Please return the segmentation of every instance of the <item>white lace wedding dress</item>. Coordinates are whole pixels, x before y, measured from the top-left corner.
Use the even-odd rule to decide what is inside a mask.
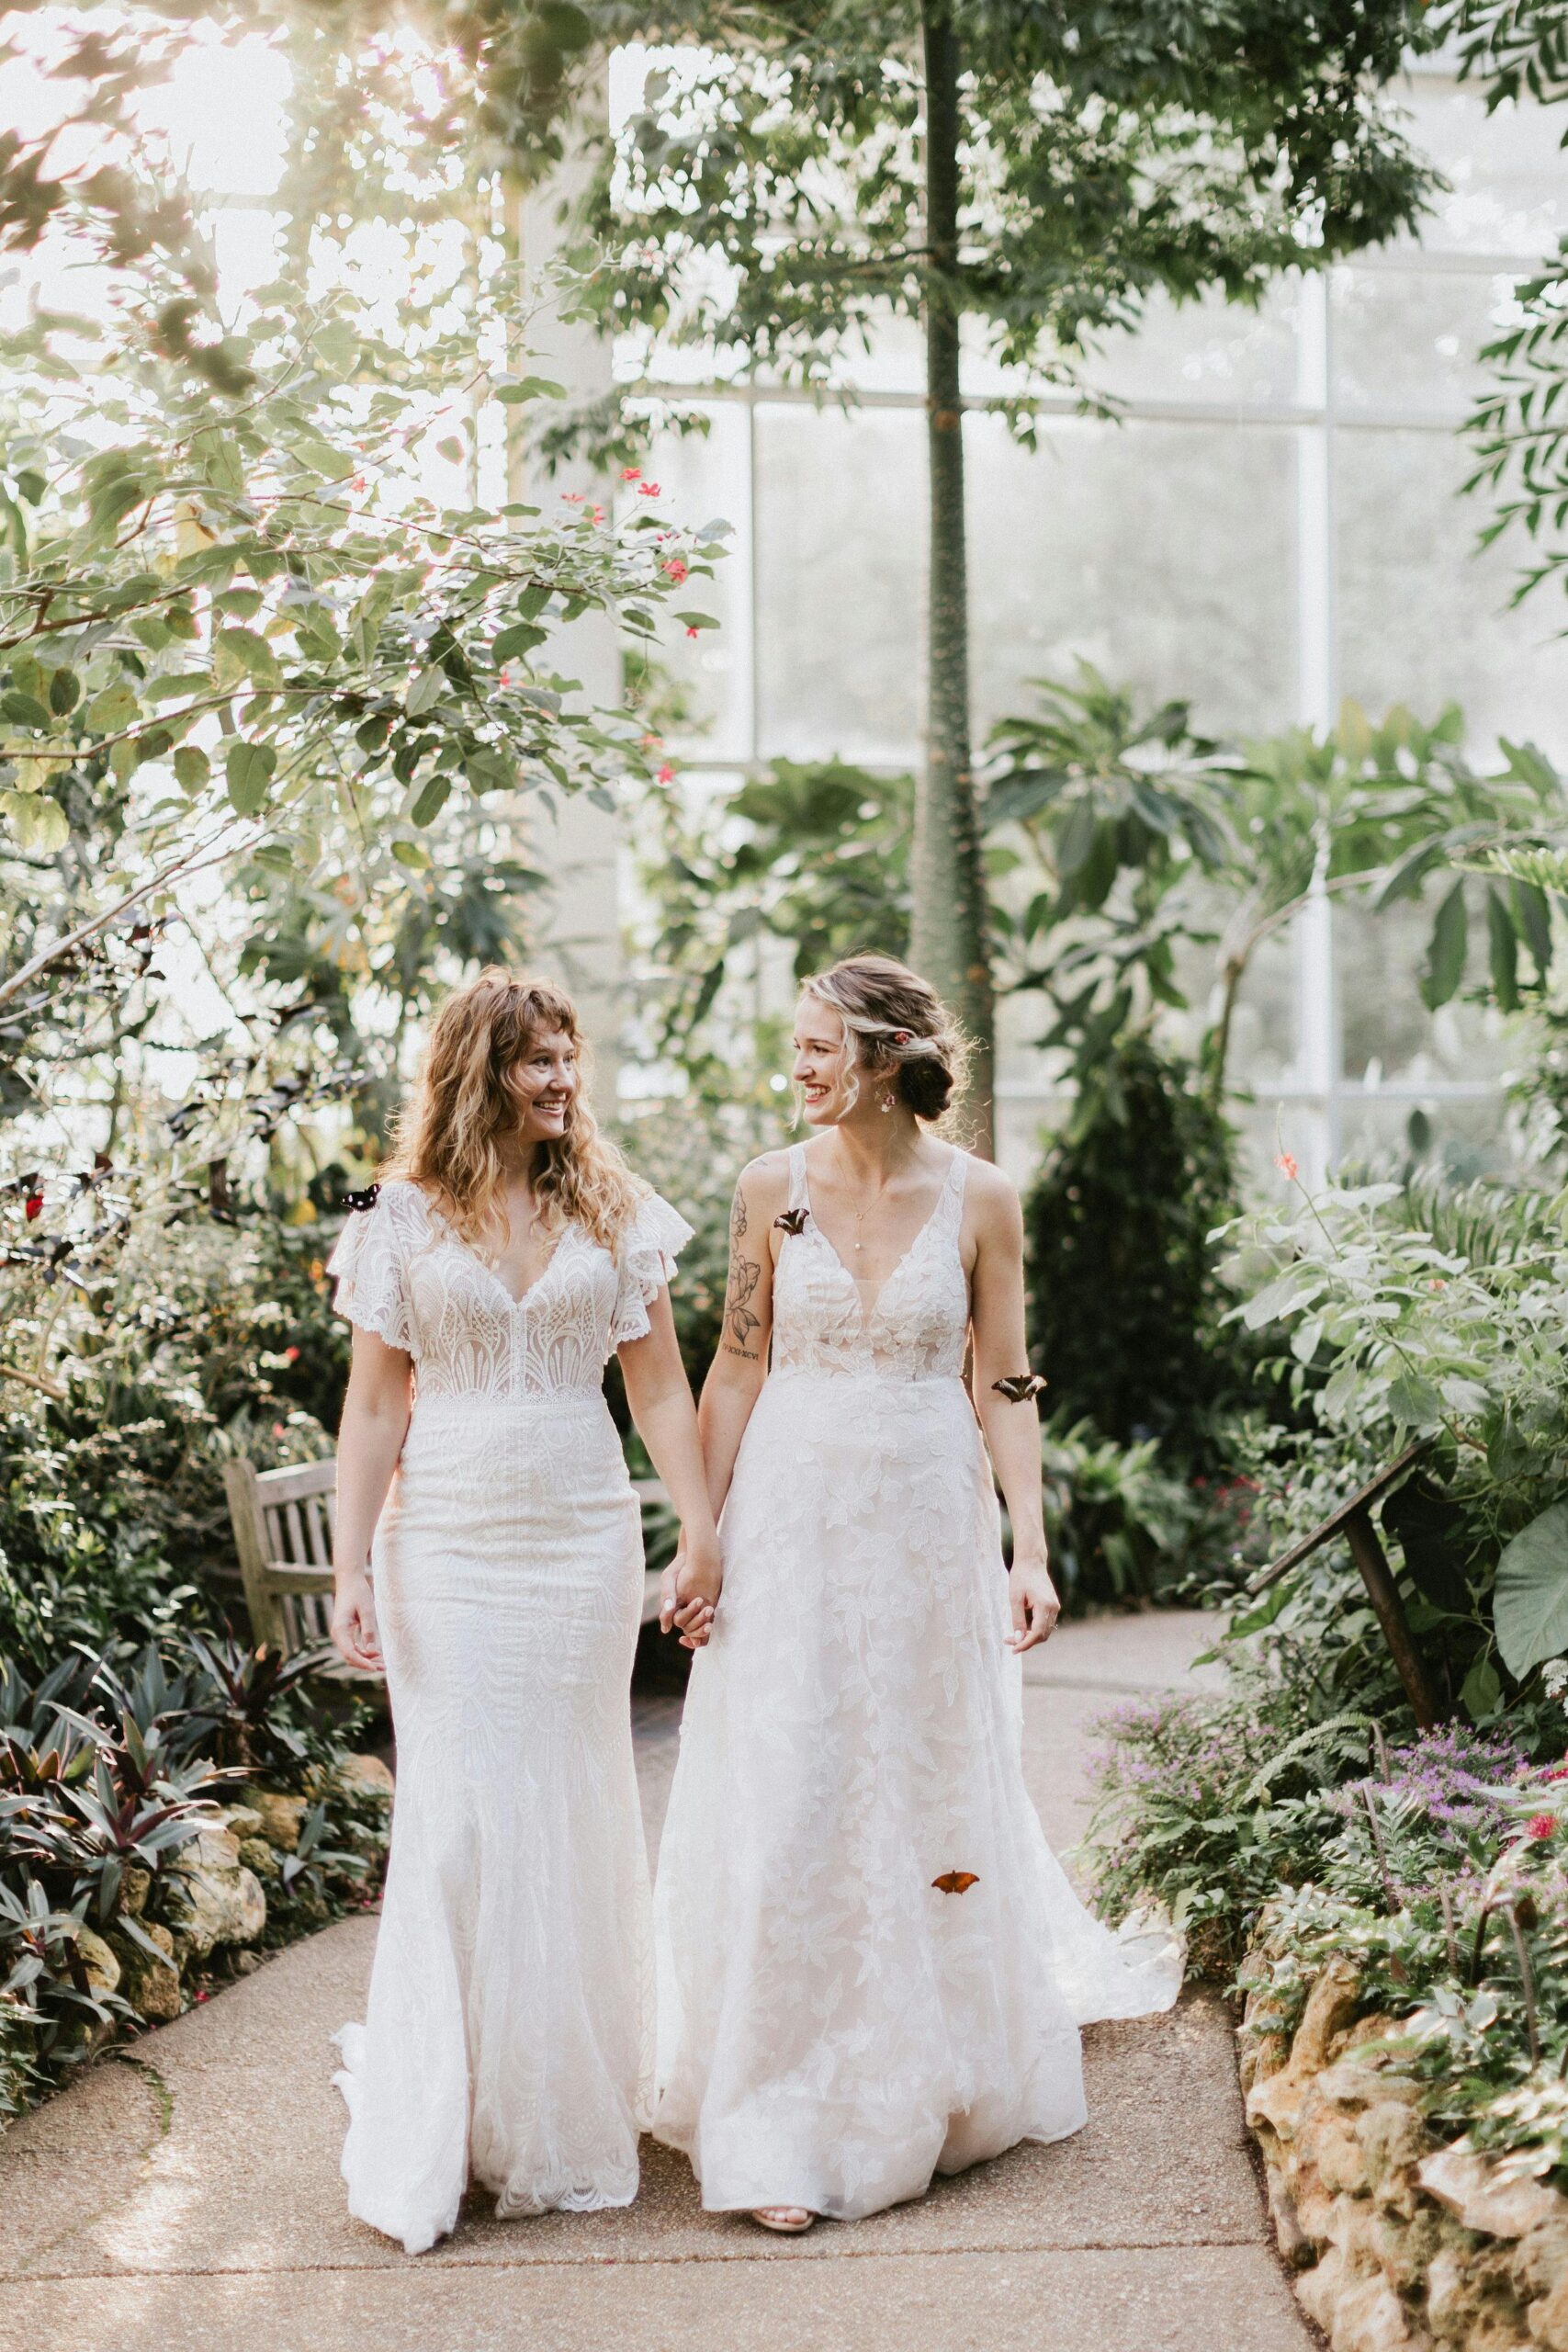
[[[660,2089],[653,2130],[690,2156],[709,2210],[791,2204],[849,2220],[921,2194],[931,2180],[1027,2139],[1055,2140],[1085,2122],[1077,2023],[1168,2007],[1179,1987],[1180,1958],[1168,1938],[1117,1939],[1084,1909],[1047,1845],[1021,1774],[1021,1668],[1006,1648],[1008,1600],[993,1476],[962,1375],[970,1306],[959,1246],[967,1156],[955,1151],[933,1215],[870,1309],[811,1215],[804,1147],[792,1150],[790,1205],[806,1222],[783,1240],[775,1272],[772,1364],[740,1447],[722,1527],[726,1580],[711,1643],[694,1663],[656,1888]],[[953,1871],[975,1875],[964,1892],[942,1892],[932,1882]]]
[[[545,1272],[519,1301],[409,1182],[389,1182],[368,1211],[352,1215],[332,1260],[340,1312],[412,1356],[417,1396],[397,1476],[375,1538],[373,1582],[397,1741],[398,1774],[390,1860],[366,2021],[339,2035],[350,2120],[342,2160],[351,2211],[417,2253],[452,2229],[469,2177],[495,2192],[503,2216],[630,2203],[651,2086],[652,1993],[647,1865],[630,1739],[628,1688],[644,1581],[638,1510],[601,1385],[609,1352],[649,1329],[648,1312],[691,1228],[657,1195],[647,1199],[614,1257],[574,1224],[566,1228]]]

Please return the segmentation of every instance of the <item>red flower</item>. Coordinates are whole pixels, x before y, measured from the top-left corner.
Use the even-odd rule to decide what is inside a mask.
[[[592,520],[596,525],[603,525],[605,519],[605,511],[603,505],[596,504],[592,510]]]
[[[638,466],[634,465],[623,469],[621,472],[621,479],[626,481],[637,481],[640,477],[640,469]]]
[[[35,1220],[40,1213],[43,1205],[42,1194],[35,1193],[28,1197],[25,1204],[25,1216],[28,1221]]]
[[[1543,1770],[1541,1774],[1542,1780],[1549,1782],[1558,1781],[1568,1779],[1568,1762],[1562,1762]]]
[[[1290,1182],[1295,1182],[1299,1174],[1298,1164],[1293,1156],[1288,1153],[1281,1153],[1276,1156],[1275,1165]]]
[[[299,1360],[301,1351],[298,1345],[291,1345],[283,1351],[287,1362],[291,1363]]]
[[[638,483],[638,494],[649,498],[658,498],[660,494],[660,485],[657,482],[644,481]]]
[[[682,558],[677,556],[665,560],[660,565],[660,570],[677,586],[683,583],[689,573],[689,567]]]
[[[698,637],[699,631],[695,626],[688,626],[685,631],[687,639],[694,639]]]
[[[657,780],[663,785],[671,785],[675,779],[675,770],[667,762],[657,770]]]
[[[1543,1840],[1551,1838],[1555,1833],[1558,1826],[1556,1816],[1544,1813],[1532,1816],[1528,1825],[1528,1834],[1531,1839]]]
[[[579,492],[564,492],[560,494],[563,503],[580,505],[586,503],[586,493]]]
[[[645,732],[639,740],[640,747],[645,750],[657,748],[660,745],[661,738],[655,732]]]

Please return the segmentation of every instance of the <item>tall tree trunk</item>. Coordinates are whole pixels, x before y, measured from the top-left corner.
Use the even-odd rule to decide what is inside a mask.
[[[927,729],[925,759],[917,791],[913,855],[912,960],[959,1013],[976,1044],[970,1102],[977,1148],[989,1153],[994,1142],[994,1012],[987,906],[971,751],[964,490],[958,298],[959,51],[951,0],[921,0],[926,99],[925,169],[928,254],[925,319],[930,501]]]

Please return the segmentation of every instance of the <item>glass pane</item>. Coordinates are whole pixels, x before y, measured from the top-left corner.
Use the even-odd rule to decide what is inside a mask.
[[[1410,1158],[1439,1166],[1451,1181],[1462,1182],[1483,1175],[1505,1173],[1515,1164],[1509,1133],[1498,1098],[1449,1100],[1437,1093],[1418,1102],[1341,1097],[1339,1165],[1369,1163],[1382,1174],[1396,1175]],[[1418,1137],[1412,1138],[1412,1114],[1418,1113],[1425,1125]]]
[[[1517,106],[1506,102],[1489,116],[1480,88],[1416,75],[1403,91],[1412,142],[1429,156],[1450,187],[1434,198],[1431,212],[1422,225],[1419,242],[1429,248],[1528,256],[1548,250],[1568,225],[1568,178],[1559,143],[1563,125],[1558,111],[1529,102]]]
[[[1127,401],[1156,401],[1224,404],[1286,404],[1294,400],[1297,365],[1295,343],[1299,287],[1293,278],[1270,290],[1258,310],[1226,302],[1219,294],[1181,306],[1162,294],[1151,300],[1138,329],[1115,334],[1080,364],[1083,379],[1090,388]],[[1021,371],[1004,370],[987,356],[979,334],[965,360],[964,389],[972,397],[1017,392],[1029,388]]]
[[[1229,731],[1276,727],[1292,719],[1295,695],[1292,435],[1286,429],[1063,420],[1043,430],[1034,454],[1019,447],[999,418],[976,416],[967,427],[974,680],[979,736],[998,715],[1029,707],[1031,679],[1069,675],[1079,656],[1146,697],[1190,697],[1200,722]]]
[[[1514,612],[1506,609],[1526,542],[1475,552],[1475,537],[1490,514],[1484,501],[1456,496],[1469,463],[1468,452],[1447,432],[1379,431],[1339,432],[1335,437],[1339,552],[1337,612],[1341,691],[1378,713],[1396,700],[1430,718],[1449,700],[1461,703],[1470,723],[1472,757],[1499,734],[1536,739],[1549,751],[1568,749],[1568,650],[1561,638],[1560,602],[1536,597]]]
[[[1506,275],[1346,267],[1335,270],[1331,279],[1334,390],[1339,406],[1461,419],[1484,375],[1476,356],[1506,316],[1515,280]]]
[[[660,510],[694,528],[720,518],[733,526],[712,581],[697,580],[673,600],[674,606],[708,613],[721,625],[691,639],[672,618],[661,623],[655,656],[661,673],[661,699],[669,699],[680,715],[663,728],[671,748],[691,757],[739,761],[750,757],[750,620],[747,411],[741,403],[716,401],[705,408],[710,433],[656,435],[643,468],[644,479],[660,484]]]
[[[829,757],[901,764],[915,759],[920,722],[919,672],[925,566],[924,417],[918,412],[881,409],[856,412],[764,404],[757,410],[758,705],[761,756]]]
[[[1432,890],[1425,900],[1400,902],[1382,911],[1344,900],[1335,907],[1335,953],[1343,1074],[1375,1088],[1383,1080],[1418,1087],[1434,1082],[1472,1082],[1498,1076],[1517,1056],[1518,1034],[1506,1018],[1493,1008],[1455,999],[1430,1013],[1418,992],[1438,894]],[[1484,915],[1479,885],[1470,910],[1470,974],[1477,978],[1485,955]]]

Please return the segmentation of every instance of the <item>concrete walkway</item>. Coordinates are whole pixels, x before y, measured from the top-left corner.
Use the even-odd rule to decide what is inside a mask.
[[[1073,2142],[1023,2149],[935,2188],[925,2200],[853,2225],[821,2224],[800,2241],[771,2240],[740,2217],[703,2215],[684,2164],[649,2143],[641,2198],[630,2211],[497,2223],[479,2199],[452,2242],[415,2260],[346,2217],[336,2165],[344,2119],[330,2084],[332,2029],[361,2012],[376,1923],[355,1918],[296,1947],[198,2010],[138,2042],[133,2060],[109,2060],[0,2141],[0,2352],[1303,2352],[1313,2341],[1274,2259],[1245,2143],[1227,2020],[1216,2002],[1188,1997],[1172,2018],[1091,2027],[1085,2038],[1091,2123]],[[1029,1663],[1026,1702],[1030,1785],[1059,1849],[1080,1835],[1087,1726],[1122,1693],[1183,1683],[1213,1621],[1164,1616],[1066,1627]],[[639,1702],[637,1739],[650,1840],[656,1842],[674,1757],[678,1701]]]

